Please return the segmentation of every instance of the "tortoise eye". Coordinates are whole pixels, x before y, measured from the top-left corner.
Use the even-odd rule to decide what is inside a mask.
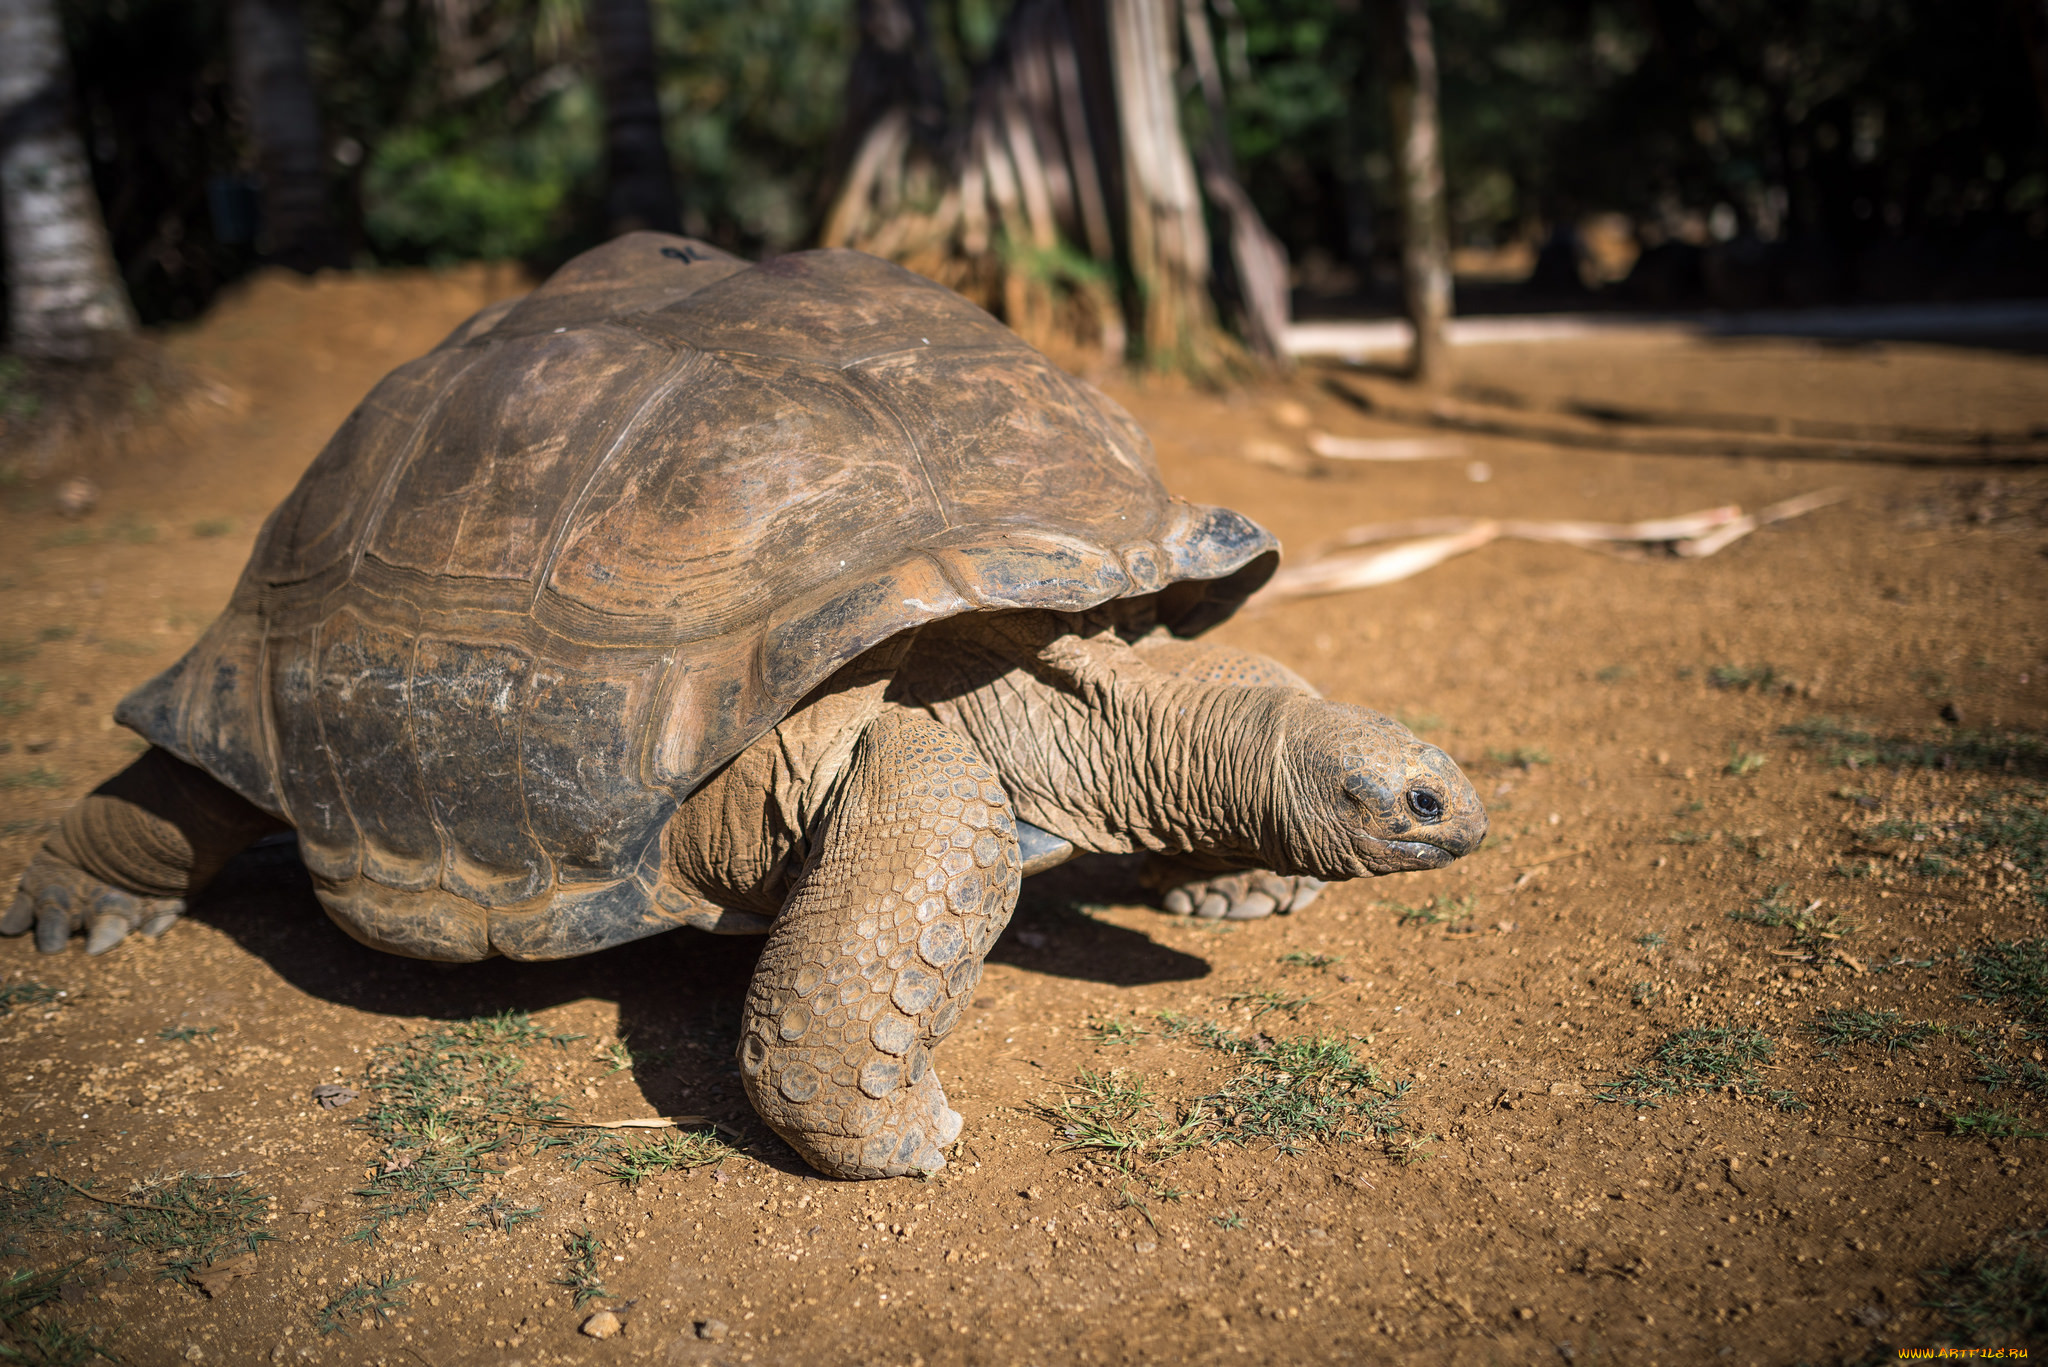
[[[1426,789],[1418,788],[1409,791],[1406,795],[1407,804],[1417,817],[1426,822],[1434,822],[1440,820],[1443,814],[1442,802],[1436,794]]]

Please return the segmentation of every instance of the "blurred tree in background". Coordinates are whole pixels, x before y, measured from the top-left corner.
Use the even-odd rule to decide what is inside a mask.
[[[1990,294],[2048,289],[2048,35],[2036,0],[1431,0],[1439,63],[1450,236],[1467,250],[1520,242],[1537,249],[1536,280],[1565,294],[1599,282],[1573,229],[1605,213],[1642,253],[1625,293],[1643,302],[1749,304]],[[300,0],[333,219],[352,260],[419,264],[513,255],[544,269],[606,235],[604,114],[584,0]],[[118,262],[144,319],[188,316],[258,257],[257,154],[234,90],[229,0],[61,0],[87,145]],[[1356,303],[1397,299],[1402,232],[1379,0],[1198,0],[1211,23],[1231,168],[1296,263],[1297,284]],[[814,241],[847,164],[848,84],[863,23],[857,0],[651,0],[660,114],[686,230],[753,255]],[[928,0],[924,106],[958,120],[1002,41],[1010,0]],[[1199,56],[1181,44],[1178,98],[1204,174],[1214,109]],[[1085,231],[1038,257],[1055,274],[1084,259]]]

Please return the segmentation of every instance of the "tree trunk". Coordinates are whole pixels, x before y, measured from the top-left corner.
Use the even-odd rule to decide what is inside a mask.
[[[269,259],[303,273],[347,266],[347,253],[335,225],[327,179],[320,117],[310,72],[305,31],[298,0],[235,0],[232,16],[235,80],[254,142],[260,199],[259,252]]]
[[[115,264],[82,144],[72,118],[69,67],[53,0],[0,0],[0,232],[4,232],[11,346],[23,356],[84,361],[101,353],[112,341],[135,331],[135,318]]]
[[[1111,56],[1122,136],[1128,263],[1142,310],[1143,351],[1150,362],[1206,375],[1217,370],[1219,336],[1210,292],[1210,244],[1195,169],[1182,133],[1174,78],[1176,49],[1174,16],[1166,0],[1108,0]]]
[[[1446,324],[1451,311],[1452,288],[1438,104],[1438,74],[1427,0],[1385,0],[1393,38],[1387,50],[1394,69],[1390,90],[1403,223],[1402,265],[1405,309],[1415,332],[1410,370],[1417,378],[1437,383],[1447,372]]]
[[[1245,354],[1219,326],[1210,293],[1210,250],[1200,186],[1181,127],[1174,83],[1178,0],[1017,0],[994,55],[977,78],[969,108],[936,153],[920,152],[912,100],[900,98],[868,126],[824,222],[824,245],[853,246],[892,258],[973,298],[1039,346],[1078,370],[1134,355],[1210,378],[1241,365]],[[1119,279],[1134,286],[1129,301],[1120,296]]]
[[[587,17],[597,48],[600,86],[606,110],[607,175],[607,215],[612,235],[637,230],[681,231],[680,212],[673,171],[666,148],[657,91],[655,48],[648,0],[589,0]]]
[[[1219,294],[1226,301],[1239,334],[1257,355],[1283,368],[1290,362],[1284,340],[1291,313],[1288,260],[1285,247],[1263,222],[1239,178],[1229,139],[1223,78],[1203,0],[1182,0],[1181,7],[1189,56],[1207,107],[1208,127],[1197,154],[1204,192],[1224,220],[1228,252],[1218,256]]]

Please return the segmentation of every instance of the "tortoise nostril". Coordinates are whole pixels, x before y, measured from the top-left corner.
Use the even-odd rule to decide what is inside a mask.
[[[1440,820],[1443,814],[1443,806],[1441,800],[1435,793],[1423,788],[1418,788],[1409,791],[1406,795],[1407,804],[1417,817],[1427,822],[1434,822]]]

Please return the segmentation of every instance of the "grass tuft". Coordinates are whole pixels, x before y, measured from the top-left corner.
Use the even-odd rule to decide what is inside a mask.
[[[2005,772],[2038,776],[2048,771],[2048,739],[2032,733],[1958,730],[1926,742],[1898,736],[1880,738],[1864,726],[1843,717],[1817,716],[1782,726],[1778,732],[1805,747],[1821,751],[1829,763],[1854,770],[1874,765],[1896,768],[1931,768]]]
[[[719,1164],[740,1151],[713,1132],[693,1131],[673,1131],[657,1139],[615,1150],[602,1170],[617,1181],[634,1186],[651,1176]]]
[[[1974,999],[1999,1003],[2030,1029],[2034,1038],[2048,1037],[2048,936],[2024,941],[1994,942],[1969,956],[1967,970]]]
[[[59,995],[58,990],[36,981],[27,981],[0,985],[0,1016],[5,1016],[18,1006],[26,1007],[45,1004],[55,1001]]]
[[[1446,925],[1455,928],[1472,917],[1476,909],[1476,897],[1453,899],[1446,896],[1434,895],[1419,906],[1383,899],[1377,905],[1397,912],[1400,925]]]
[[[1763,1096],[1784,1112],[1807,1108],[1791,1091],[1767,1088],[1755,1071],[1773,1058],[1776,1044],[1760,1031],[1729,1026],[1693,1027],[1673,1033],[1653,1054],[1648,1067],[1638,1067],[1596,1094],[1597,1101],[1654,1108],[1659,1101],[1691,1093],[1728,1089],[1740,1096]]]
[[[550,1033],[522,1012],[507,1012],[457,1023],[378,1048],[369,1069],[368,1087],[378,1095],[375,1103],[355,1124],[384,1145],[380,1169],[354,1193],[372,1203],[366,1223],[348,1237],[354,1241],[374,1241],[387,1223],[451,1199],[471,1200],[484,1177],[498,1173],[485,1160],[509,1146],[540,1143],[534,1131],[565,1118],[561,1097],[543,1094],[521,1077],[526,1065],[519,1050],[541,1045],[565,1046],[583,1036]],[[609,1146],[594,1138],[561,1141],[592,1150],[586,1158],[600,1156]]]
[[[1092,1042],[1099,1047],[1110,1046],[1127,1046],[1135,1043],[1137,1039],[1151,1033],[1133,1023],[1111,1018],[1100,1018],[1089,1022],[1086,1028]]]
[[[1528,770],[1538,764],[1548,765],[1554,761],[1547,750],[1535,747],[1515,747],[1507,750],[1491,748],[1487,751],[1487,758],[1497,764]]]
[[[1371,1065],[1358,1059],[1349,1043],[1336,1038],[1304,1036],[1275,1040],[1261,1034],[1247,1035],[1170,1013],[1160,1013],[1163,1033],[1239,1059],[1241,1069],[1220,1090],[1173,1105],[1154,1099],[1144,1077],[1115,1069],[1106,1074],[1083,1071],[1074,1087],[1057,1105],[1041,1109],[1060,1137],[1056,1150],[1078,1150],[1125,1172],[1194,1148],[1219,1143],[1267,1147],[1292,1155],[1312,1143],[1391,1139],[1404,1131],[1399,1109],[1407,1084],[1387,1084]]]
[[[604,1285],[600,1275],[603,1243],[592,1231],[586,1229],[564,1237],[568,1257],[564,1275],[555,1279],[555,1284],[569,1289],[573,1296],[573,1307],[579,1310],[591,1300],[608,1297],[612,1294]]]
[[[1771,664],[1741,666],[1730,664],[1721,664],[1708,667],[1707,680],[1711,687],[1725,691],[1766,691],[1776,686],[1787,685],[1791,682]]]
[[[1283,965],[1304,967],[1316,970],[1322,970],[1343,963],[1346,956],[1298,951],[1293,951],[1279,957],[1276,962]]]
[[[313,1313],[317,1331],[324,1336],[338,1332],[347,1333],[349,1322],[373,1317],[380,1326],[398,1312],[408,1307],[408,1302],[398,1298],[397,1293],[413,1282],[415,1278],[400,1278],[394,1272],[374,1282],[365,1282],[346,1289]]]
[[[1842,1048],[1855,1044],[1868,1044],[1880,1049],[1888,1056],[1902,1048],[1913,1048],[1941,1032],[1941,1027],[1929,1022],[1905,1022],[1899,1012],[1854,1008],[1821,1010],[1808,1028],[1822,1042],[1824,1055],[1832,1057]]]
[[[1982,1105],[1948,1115],[1951,1135],[1963,1138],[1998,1139],[2016,1138],[2033,1139],[2048,1139],[2048,1132],[2028,1128],[2020,1117],[2004,1111]]]
[[[1953,1340],[1959,1347],[2004,1348],[2041,1341],[2048,1333],[2048,1265],[2035,1242],[2044,1231],[2025,1231],[2004,1238],[1987,1251],[1965,1264],[1940,1267],[1924,1275],[1931,1297],[1923,1304],[1941,1314],[1953,1326]]]
[[[185,1175],[136,1187],[125,1201],[93,1196],[108,1203],[111,1236],[162,1258],[162,1276],[191,1286],[196,1272],[239,1253],[253,1253],[273,1237],[264,1229],[269,1199],[234,1176]]]
[[[1731,743],[1729,760],[1724,770],[1728,775],[1736,777],[1748,777],[1757,772],[1767,764],[1769,757],[1761,753],[1744,751],[1737,745]]]

